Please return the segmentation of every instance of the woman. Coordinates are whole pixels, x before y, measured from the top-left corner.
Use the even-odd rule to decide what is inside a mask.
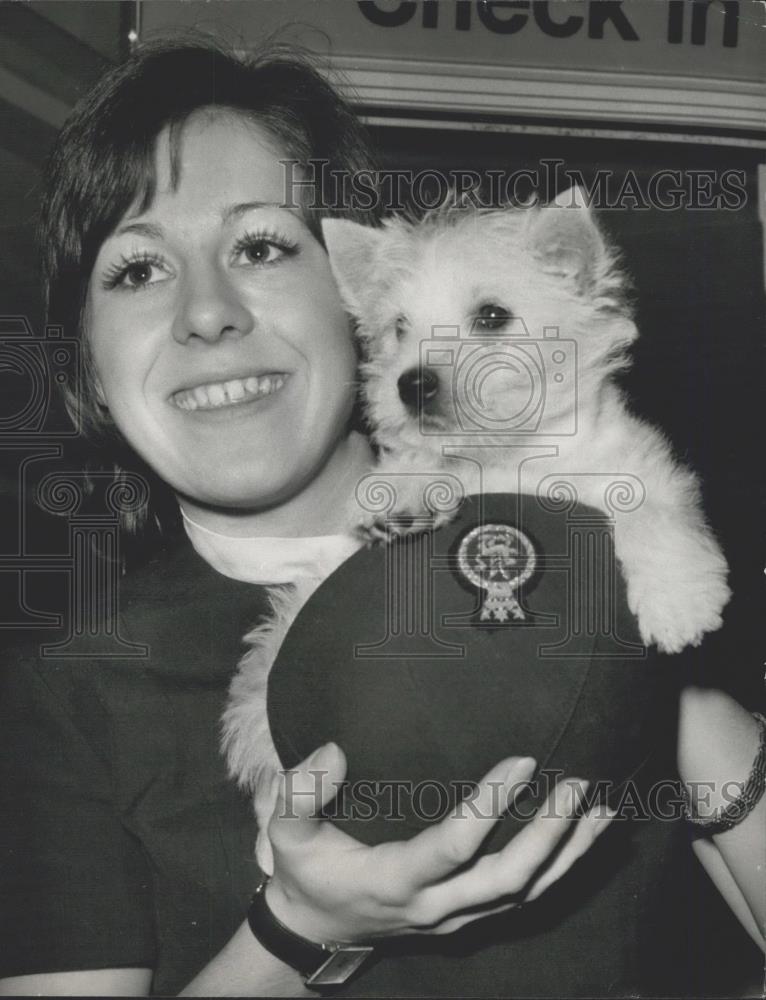
[[[247,580],[274,582],[286,558],[310,571],[317,538],[339,529],[349,484],[373,462],[367,439],[351,427],[357,357],[311,211],[284,210],[281,158],[325,155],[348,171],[368,164],[356,121],[320,78],[300,64],[277,56],[251,68],[204,45],[151,51],[110,75],[68,124],[52,157],[43,225],[50,313],[81,332],[88,377],[84,405],[112,456],[134,449],[151,472],[155,513],[171,490],[185,518],[207,539],[233,539],[240,554],[260,536],[283,536],[276,567],[224,566],[227,576],[213,568],[227,551],[213,543],[207,563],[186,543],[134,574],[122,589],[125,628],[150,648],[147,664],[69,659],[40,663],[34,641],[10,658],[3,679],[6,817],[4,850],[3,992],[123,994],[159,992],[279,994],[302,993],[301,977],[258,944],[243,917],[256,884],[252,809],[227,782],[218,748],[218,719],[242,634],[265,609],[264,591]],[[471,858],[498,813],[498,787],[530,777],[530,761],[505,760],[489,775],[475,811],[408,843],[369,851],[311,815],[314,801],[296,797],[297,821],[275,818],[271,832],[278,859],[267,902],[292,929],[319,940],[347,940],[419,930],[446,932],[476,917],[463,911],[486,895],[487,866],[476,872],[475,886],[461,878],[455,900],[429,901],[429,886],[450,887],[449,876]],[[493,899],[526,882],[565,831],[574,806],[559,804],[560,819],[541,821],[495,863]],[[597,821],[583,822],[564,857],[572,859],[596,836]],[[339,751],[326,746],[307,766],[342,770]]]
[[[123,582],[123,633],[150,647],[147,664],[71,659],[38,663],[35,648],[5,672],[4,691],[8,808],[21,822],[7,833],[3,988],[6,993],[84,993],[295,994],[302,991],[300,976],[254,939],[243,915],[259,877],[252,859],[253,825],[249,807],[226,782],[217,750],[217,723],[240,636],[266,606],[260,583],[278,583],[286,561],[292,574],[322,575],[345,555],[339,534],[353,484],[373,463],[369,445],[353,423],[355,351],[318,234],[318,211],[284,208],[282,160],[326,159],[348,171],[367,165],[363,141],[351,116],[314,74],[281,58],[252,68],[201,44],[148,51],[109,75],[68,124],[52,157],[43,227],[50,319],[81,331],[89,381],[85,401],[92,426],[110,438],[112,452],[139,456],[152,480],[153,503],[174,494],[195,548],[181,544]],[[532,899],[591,844],[600,828],[596,816],[580,822],[554,865],[534,879],[569,827],[574,797],[528,825],[502,852],[454,875],[472,857],[491,824],[488,808],[442,824],[408,842],[364,848],[312,815],[310,771],[342,776],[344,761],[332,745],[304,763],[270,825],[276,872],[267,890],[268,907],[294,932],[312,941],[365,939],[411,931],[449,932],[494,907],[510,908],[519,889]],[[491,802],[499,780],[509,787],[531,775],[532,761],[503,761],[480,789],[480,804]],[[738,716],[734,724],[741,735],[740,773],[752,763],[752,728]],[[558,982],[569,983],[571,970],[560,968]]]

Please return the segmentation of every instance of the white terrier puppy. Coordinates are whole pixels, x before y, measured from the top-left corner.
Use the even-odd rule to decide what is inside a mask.
[[[626,580],[629,606],[637,619],[643,641],[671,654],[701,641],[704,634],[721,627],[721,613],[730,596],[725,558],[704,519],[696,476],[674,459],[668,441],[657,429],[630,413],[611,375],[628,364],[626,349],[638,334],[624,299],[626,282],[578,187],[544,207],[480,211],[458,206],[437,210],[418,223],[395,217],[377,229],[338,219],[323,220],[323,235],[346,309],[356,318],[366,360],[362,366],[363,392],[373,432],[381,450],[380,475],[389,478],[397,499],[384,533],[398,513],[421,514],[428,501],[421,474],[440,470],[453,473],[465,493],[527,492],[550,502],[566,488],[581,502],[604,511],[614,519],[616,553]],[[368,533],[376,535],[381,521],[367,514]]]

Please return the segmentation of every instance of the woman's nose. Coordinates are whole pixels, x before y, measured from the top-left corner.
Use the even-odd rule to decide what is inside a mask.
[[[250,332],[254,325],[254,317],[241,299],[236,289],[223,273],[215,269],[208,268],[203,271],[196,271],[187,276],[182,299],[175,319],[173,334],[178,342],[185,343],[194,338],[209,342],[213,342],[227,335],[244,335]]]

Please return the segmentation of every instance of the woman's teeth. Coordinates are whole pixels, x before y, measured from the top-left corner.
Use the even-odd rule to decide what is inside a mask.
[[[246,402],[272,394],[281,389],[287,378],[282,374],[273,374],[259,377],[249,377],[245,379],[235,379],[224,382],[198,386],[191,389],[179,391],[171,397],[175,405],[186,410],[213,409],[237,403]]]

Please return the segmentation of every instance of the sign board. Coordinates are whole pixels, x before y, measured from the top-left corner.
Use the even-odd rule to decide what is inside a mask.
[[[234,0],[211,3],[144,0],[140,4],[140,35],[148,37],[191,26],[218,31],[246,47],[254,47],[276,32],[282,40],[298,42],[326,57],[333,74],[363,107],[409,112],[525,116],[605,122],[763,131],[766,126],[766,5],[758,0],[550,0],[296,0]]]

